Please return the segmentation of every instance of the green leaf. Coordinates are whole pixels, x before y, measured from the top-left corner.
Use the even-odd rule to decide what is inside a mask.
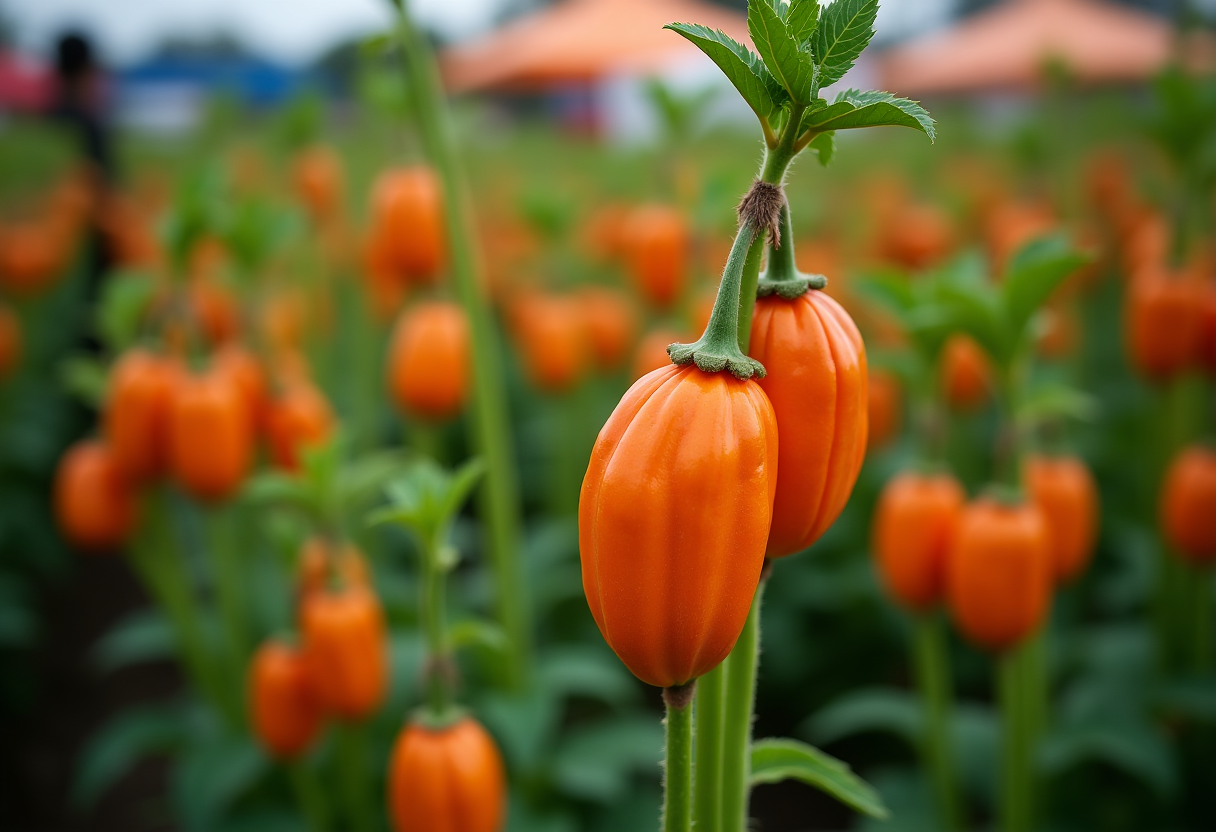
[[[1092,421],[1096,416],[1100,407],[1098,400],[1094,397],[1074,388],[1059,384],[1049,384],[1038,387],[1021,400],[1015,417],[1019,424],[1031,428],[1044,422],[1063,418],[1080,421]]]
[[[951,330],[969,335],[1001,366],[1006,365],[1011,357],[1013,347],[999,301],[989,286],[972,286],[944,285],[939,288],[940,300],[948,317],[944,322]]]
[[[527,694],[494,692],[483,695],[476,704],[476,712],[500,744],[510,770],[532,771],[543,764],[548,764],[552,757],[552,742],[557,733],[558,725],[563,716],[563,710],[552,693],[539,687]]]
[[[751,756],[751,785],[779,782],[792,779],[808,784],[862,813],[875,818],[887,818],[888,814],[880,796],[869,784],[853,773],[847,764],[807,744],[791,739],[765,739],[754,743]]]
[[[926,134],[932,141],[936,139],[935,122],[924,108],[916,102],[897,97],[889,93],[878,91],[861,92],[853,90],[848,90],[841,93],[833,104],[823,108],[806,112],[802,122],[802,130],[819,133],[831,130],[850,129],[886,126],[902,126],[918,130]]]
[[[658,720],[636,715],[572,728],[565,732],[561,745],[554,756],[552,771],[558,787],[566,794],[603,802],[619,799],[628,791],[634,772],[651,772],[661,761],[663,740],[662,729]]]
[[[812,38],[819,24],[820,10],[819,0],[794,0],[785,7],[788,11],[783,16],[791,35],[801,48],[805,44]]]
[[[1045,737],[1041,747],[1038,762],[1045,773],[1054,777],[1077,765],[1087,762],[1101,762],[1119,769],[1149,786],[1163,799],[1168,799],[1177,793],[1179,781],[1177,763],[1170,745],[1159,729],[1145,721],[1130,720],[1105,720],[1099,723],[1065,727]]]
[[[156,610],[140,610],[129,615],[112,628],[98,642],[92,652],[93,663],[104,672],[111,672],[122,667],[141,662],[159,660],[172,655],[174,646],[173,633],[165,616]]]
[[[388,480],[400,474],[406,466],[408,459],[405,454],[397,450],[384,450],[366,455],[338,471],[337,489],[339,498],[344,507],[350,507],[376,496]]]
[[[1180,714],[1188,718],[1216,725],[1216,677],[1208,676],[1183,679],[1176,679],[1163,683],[1154,694],[1155,701],[1166,711]]]
[[[749,32],[758,52],[769,70],[794,100],[806,105],[814,98],[818,83],[819,70],[810,53],[802,50],[784,21],[766,0],[750,0],[747,19]]]
[[[787,98],[786,93],[757,56],[746,47],[719,30],[713,30],[697,24],[671,23],[664,27],[681,35],[702,50],[723,72],[761,120],[768,120]]]
[[[579,696],[596,699],[609,704],[617,704],[637,699],[638,687],[631,676],[615,656],[605,649],[572,646],[553,649],[545,656],[537,670],[538,683],[558,697]]]
[[[201,732],[186,745],[172,773],[171,794],[175,810],[189,832],[209,832],[217,827],[235,801],[252,787],[269,770],[269,760],[251,737],[226,734],[217,726],[207,726],[206,733]]]
[[[126,272],[111,276],[106,282],[100,305],[97,324],[100,335],[111,352],[118,353],[131,346],[137,339],[141,322],[155,291],[154,281],[144,274],[133,272]]]
[[[38,631],[39,623],[38,615],[27,605],[16,606],[0,605],[0,646],[5,648],[24,647],[32,644]]]
[[[358,42],[358,49],[361,55],[372,58],[380,57],[391,51],[396,45],[397,38],[395,32],[379,32],[368,36]]]
[[[477,457],[468,461],[455,471],[449,481],[448,489],[441,504],[441,512],[443,517],[449,520],[456,514],[468,499],[475,487],[485,474],[486,466],[483,458]]]
[[[809,149],[815,151],[819,162],[822,167],[827,167],[831,162],[834,157],[835,151],[835,135],[834,131],[828,131],[815,136],[808,146]]]
[[[813,52],[817,59],[820,71],[820,85],[827,86],[839,80],[846,74],[869,43],[874,33],[874,25],[879,3],[875,0],[837,0],[825,9],[813,40]]]
[[[272,471],[266,471],[248,480],[244,486],[240,496],[242,501],[253,505],[287,507],[297,509],[310,516],[317,514],[318,510],[314,496],[306,483],[296,477]]]
[[[920,730],[922,715],[919,703],[903,691],[873,689],[854,692],[828,705],[815,714],[808,723],[811,738],[824,745],[852,735],[869,731],[879,731],[895,734],[915,746]]]
[[[177,705],[165,706],[146,706],[124,712],[111,720],[90,738],[79,758],[71,798],[78,805],[87,806],[124,776],[138,762],[151,754],[166,752],[182,740],[186,730],[181,707]]]
[[[452,646],[456,651],[468,647],[476,647],[496,655],[507,655],[508,641],[503,629],[493,622],[476,619],[467,619],[454,624],[449,631],[449,638]]]
[[[858,296],[882,308],[896,317],[902,322],[914,307],[916,300],[912,282],[904,273],[884,272],[864,276],[855,281],[851,287]]]
[[[108,383],[106,367],[97,359],[86,355],[75,355],[64,360],[59,366],[59,374],[61,382],[66,390],[84,402],[99,410],[105,400]]]
[[[1074,249],[1064,235],[1053,235],[1031,241],[1018,251],[1011,262],[1002,285],[1003,303],[1011,333],[1016,338],[1021,337],[1030,319],[1064,281],[1088,261],[1087,257]]]

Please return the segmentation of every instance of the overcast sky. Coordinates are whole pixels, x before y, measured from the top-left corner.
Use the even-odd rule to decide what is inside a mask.
[[[18,43],[32,51],[44,52],[60,31],[69,26],[79,26],[94,34],[107,60],[118,63],[135,61],[169,35],[204,35],[217,32],[231,33],[254,49],[283,62],[302,63],[311,60],[339,41],[385,28],[389,20],[388,0],[0,0],[0,15],[14,27]],[[412,0],[412,7],[426,24],[438,29],[446,38],[463,37],[486,29],[508,0]],[[923,28],[944,19],[955,0],[884,0],[879,23],[884,36],[909,28]]]

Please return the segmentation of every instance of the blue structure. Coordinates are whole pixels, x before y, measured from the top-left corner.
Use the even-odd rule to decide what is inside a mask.
[[[118,70],[113,77],[120,96],[146,89],[170,87],[208,97],[215,94],[231,95],[252,106],[258,107],[271,106],[282,103],[315,79],[308,72],[287,68],[255,57],[233,57],[175,56],[153,58],[139,64]]]

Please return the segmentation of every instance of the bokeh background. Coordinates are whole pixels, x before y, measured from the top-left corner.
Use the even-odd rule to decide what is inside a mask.
[[[419,279],[387,274],[374,259],[374,183],[389,169],[426,170],[399,57],[386,41],[392,8],[376,0],[2,0],[0,15],[0,827],[9,830],[285,830],[305,828],[284,775],[247,734],[223,726],[183,670],[168,614],[129,556],[84,554],[64,538],[51,494],[64,450],[96,433],[110,365],[129,343],[141,286],[177,278],[207,344],[253,343],[274,388],[302,375],[324,401],[323,434],[340,426],[354,456],[407,446],[453,464],[468,456],[469,412],[434,426],[403,412],[384,382],[394,323],[405,309],[451,292],[442,260]],[[831,167],[800,161],[788,189],[801,268],[822,274],[866,335],[872,371],[870,452],[848,509],[812,551],[781,563],[766,600],[756,734],[803,737],[846,761],[879,789],[894,819],[866,821],[800,783],[760,787],[752,803],[761,830],[935,829],[930,799],[916,755],[918,707],[908,657],[910,622],[874,573],[869,530],[878,490],[918,452],[906,323],[875,298],[873,279],[914,281],[945,273],[997,278],[1019,247],[1056,233],[1091,260],[1051,301],[1039,320],[1034,374],[1073,395],[1050,440],[1086,461],[1100,492],[1100,528],[1089,568],[1054,597],[1048,662],[1053,716],[1037,763],[1045,786],[1044,830],[1212,830],[1210,793],[1216,758],[1216,689],[1210,605],[1162,636],[1160,576],[1174,567],[1211,599],[1212,571],[1169,562],[1157,520],[1161,475],[1171,454],[1214,428],[1211,343],[1164,372],[1136,367],[1124,326],[1138,269],[1185,269],[1212,340],[1212,208],[1216,130],[1214,4],[1107,0],[885,0],[874,46],[838,86],[888,90],[922,101],[938,120],[938,141],[893,128],[842,137]],[[513,779],[511,831],[651,829],[659,799],[660,703],[604,646],[582,598],[577,552],[577,493],[594,436],[631,380],[665,361],[665,344],[699,335],[735,230],[734,205],[754,175],[761,151],[752,115],[707,60],[661,24],[673,19],[708,20],[745,40],[744,3],[620,0],[419,0],[413,6],[439,52],[467,174],[507,390],[526,581],[543,696],[526,699],[494,689],[477,648],[465,659],[466,699],[501,744]],[[180,494],[172,497],[177,551],[205,616],[217,617],[207,547],[225,546],[237,555],[251,644],[291,623],[292,559],[308,530],[291,514],[232,497],[225,541],[216,544],[211,516]],[[408,540],[354,522],[390,625],[391,691],[367,726],[368,793],[379,825],[387,747],[417,697],[422,649],[413,597],[416,567]],[[932,398],[944,413],[945,460],[973,494],[992,478],[1001,416],[982,357],[943,358]],[[998,733],[989,657],[952,634],[958,757],[975,829],[992,818]],[[488,616],[494,594],[473,509],[454,532],[465,559],[450,586],[457,612]],[[55,49],[69,32],[87,38],[98,70],[80,111],[65,108]],[[166,242],[200,199],[223,206],[204,240],[179,262]],[[662,259],[675,284],[670,297],[656,297],[645,265]],[[333,748],[324,743],[313,760],[323,772]],[[242,232],[257,238],[249,258],[238,247]],[[274,468],[275,453],[263,452],[256,471]]]

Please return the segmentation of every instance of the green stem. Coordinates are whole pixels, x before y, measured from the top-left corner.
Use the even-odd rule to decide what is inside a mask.
[[[297,801],[303,815],[309,832],[325,832],[329,829],[327,805],[324,792],[317,780],[315,774],[304,760],[294,760],[287,764],[288,772]]]
[[[376,826],[366,762],[367,743],[362,725],[357,722],[336,725],[337,761],[340,771],[339,775],[349,828],[355,832],[375,832]]]
[[[1193,643],[1192,669],[1196,674],[1205,675],[1211,671],[1213,656],[1212,629],[1212,604],[1213,588],[1212,571],[1200,568],[1192,577],[1194,600],[1192,606],[1193,619],[1191,625]]]
[[[764,243],[763,235],[759,235],[746,252],[746,259],[742,270],[736,331],[736,340],[739,348],[746,355],[750,346],[750,331],[754,316],[756,291],[759,283],[759,276]]]
[[[1000,829],[1004,832],[1030,832],[1030,761],[1027,728],[1023,659],[1022,648],[1013,648],[999,658],[999,689],[1003,728],[1002,737],[1002,785],[1000,805]]]
[[[426,675],[428,707],[435,719],[442,719],[450,708],[452,695],[450,688],[451,649],[449,644],[446,618],[445,576],[448,570],[444,568],[441,550],[442,543],[432,543],[423,554],[424,573],[421,590],[420,611],[429,654]]]
[[[951,700],[949,659],[940,617],[934,612],[918,618],[914,626],[916,676],[926,717],[925,732],[922,738],[922,753],[933,784],[943,831],[950,832],[961,828],[961,813],[954,766],[951,738]]]
[[[695,707],[696,736],[694,821],[697,832],[722,832],[721,791],[722,786],[725,696],[725,676],[724,665],[720,665],[697,680]]]
[[[664,700],[666,707],[666,750],[664,783],[663,832],[691,832],[692,826],[693,696],[694,682],[686,685],[664,689]]]
[[[433,460],[441,465],[445,462],[443,458],[443,445],[442,426],[419,419],[409,421],[405,428],[410,448],[420,456]]]
[[[411,20],[406,0],[391,0],[399,11],[398,26],[410,85],[424,142],[444,186],[444,210],[455,289],[471,325],[474,386],[472,408],[475,451],[485,460],[487,473],[479,498],[488,536],[488,549],[494,573],[498,617],[509,639],[509,654],[501,664],[502,682],[516,689],[526,687],[531,677],[533,637],[530,607],[517,550],[520,521],[516,466],[509,440],[505,386],[494,322],[481,286],[467,190],[431,47]]]
[[[764,247],[764,233],[754,227],[750,220],[745,220],[740,225],[724,270],[706,330],[698,340],[691,344],[673,344],[667,350],[673,362],[681,365],[694,363],[705,372],[729,371],[739,378],[746,379],[758,374],[763,376],[763,369],[759,362],[746,356],[746,347],[741,347],[738,339],[741,315],[746,308],[750,322],[751,309],[754,305],[754,284],[750,304],[741,302],[745,272],[751,262],[759,263],[758,254]]]
[[[1184,375],[1169,382],[1162,391],[1158,410],[1153,419],[1153,429],[1158,441],[1156,468],[1143,493],[1143,505],[1154,507],[1166,472],[1176,454],[1201,431],[1204,412],[1204,385],[1196,375]],[[1188,665],[1187,646],[1190,642],[1192,621],[1187,611],[1189,576],[1183,566],[1163,542],[1158,553],[1156,599],[1157,648],[1159,665],[1163,671],[1172,672]],[[1154,522],[1156,517],[1150,514],[1149,521]]]
[[[1185,591],[1181,566],[1164,543],[1157,553],[1157,579],[1155,603],[1155,612],[1157,636],[1157,659],[1160,670],[1165,673],[1171,673],[1180,667],[1180,644],[1186,635],[1182,631],[1179,601]]]
[[[747,832],[752,727],[760,640],[760,612],[766,579],[762,577],[745,625],[733,650],[724,664],[725,686],[722,797],[723,832]]]
[[[1045,624],[1039,631],[1031,635],[1021,647],[1023,655],[1023,681],[1026,687],[1026,704],[1027,734],[1032,756],[1039,738],[1047,728],[1049,717],[1049,683],[1046,660],[1046,651],[1047,629]]]
[[[163,493],[157,489],[149,492],[145,505],[145,526],[129,550],[130,563],[150,593],[169,619],[185,672],[194,685],[231,724],[239,723],[239,712],[233,710],[234,701],[206,644],[200,611],[167,517],[167,507]]]
[[[1021,376],[1019,363],[1015,357],[1007,366],[998,368],[999,392],[1003,406],[1002,421],[1003,446],[997,456],[996,463],[998,467],[994,479],[1005,484],[1018,493],[1022,493],[1022,472],[1023,462],[1026,451],[1026,437],[1018,421],[1018,413],[1020,406],[1020,384]]]
[[[792,219],[788,201],[781,210],[778,226],[779,238],[777,246],[769,245],[768,252],[768,258],[765,274],[766,280],[781,282],[796,280],[799,275],[796,263],[795,250],[792,234]]]
[[[216,600],[224,626],[227,658],[232,679],[238,682],[243,678],[245,663],[249,654],[245,614],[246,608],[244,590],[245,571],[243,554],[235,539],[235,509],[229,505],[207,508],[205,519],[208,530],[207,546]]]
[[[795,104],[776,146],[767,149],[761,171],[760,181],[777,186],[783,185],[785,175],[790,164],[800,148],[796,147],[798,136],[798,128],[804,108]],[[760,246],[753,246],[748,250],[746,262],[744,266],[737,323],[737,341],[740,349],[746,353],[748,349],[763,250],[763,239]],[[793,256],[792,244],[788,253]],[[788,216],[788,205],[784,213]]]

